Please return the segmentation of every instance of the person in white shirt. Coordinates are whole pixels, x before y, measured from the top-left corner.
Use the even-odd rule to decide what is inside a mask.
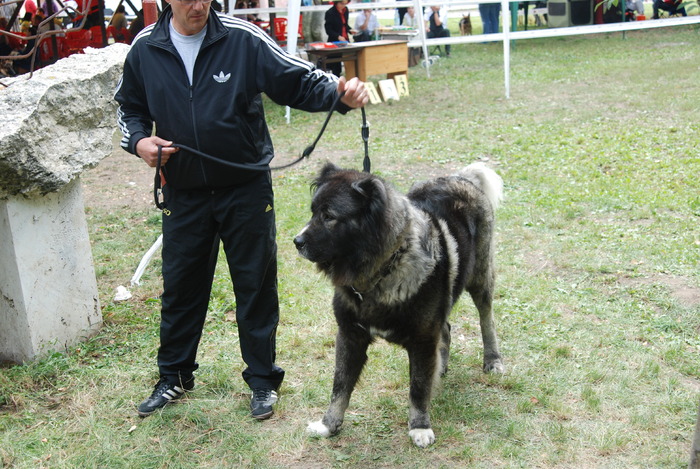
[[[369,9],[366,9],[359,12],[356,18],[354,28],[357,32],[353,37],[354,41],[357,42],[369,41],[373,39],[376,32],[379,26],[377,18],[373,11]]]
[[[447,26],[447,17],[448,11],[447,7],[441,6],[430,6],[426,11],[425,15],[426,27],[426,37],[430,39],[435,38],[450,37],[450,32]],[[448,43],[445,47],[446,56],[450,57],[451,46]]]
[[[414,29],[418,29],[419,27],[418,21],[420,21],[419,17],[415,13],[415,9],[412,7],[408,7],[406,13],[403,18],[403,22],[402,25]]]

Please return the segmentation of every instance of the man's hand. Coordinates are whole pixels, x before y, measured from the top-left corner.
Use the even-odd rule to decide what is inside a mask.
[[[137,155],[143,159],[149,167],[155,167],[157,164],[158,145],[162,145],[161,165],[165,165],[169,159],[170,155],[180,150],[179,148],[171,147],[173,142],[165,140],[156,136],[151,136],[153,137],[144,138],[138,141],[136,145],[136,149]]]
[[[365,106],[369,100],[369,96],[364,84],[365,83],[361,81],[356,77],[352,78],[347,82],[345,77],[340,77],[339,80],[337,90],[339,94],[345,91],[345,95],[340,99],[344,104],[352,108],[359,108]]]

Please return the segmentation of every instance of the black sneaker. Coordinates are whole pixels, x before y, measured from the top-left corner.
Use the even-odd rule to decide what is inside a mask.
[[[250,406],[251,408],[251,416],[256,419],[261,420],[267,419],[273,415],[273,406],[277,401],[278,397],[276,391],[268,389],[254,389],[253,392]]]
[[[187,381],[177,385],[169,383],[165,378],[161,377],[155,386],[151,396],[142,402],[137,409],[139,416],[144,417],[149,416],[158,409],[163,407],[169,403],[182,397],[186,391],[191,391],[194,387],[194,378],[192,377]]]

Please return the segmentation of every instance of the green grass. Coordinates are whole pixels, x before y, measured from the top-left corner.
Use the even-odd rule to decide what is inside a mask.
[[[304,433],[306,421],[322,416],[331,394],[335,328],[330,305],[332,289],[308,262],[298,257],[290,240],[309,217],[309,181],[327,159],[359,170],[362,160],[359,112],[334,117],[309,162],[275,175],[282,315],[278,339],[279,364],[288,371],[274,419],[260,423],[248,418],[248,397],[232,311],[236,306],[221,258],[199,355],[198,387],[190,398],[142,421],[133,407],[148,394],[155,379],[160,283],[156,258],[130,302],[113,304],[114,288],[130,278],[140,258],[160,232],[157,211],[87,209],[105,325],[97,336],[68,350],[25,365],[0,367],[0,464],[5,468],[63,467],[162,468],[255,467],[680,468],[686,466],[700,387],[700,141],[698,72],[700,36],[695,27],[517,42],[512,53],[511,99],[504,98],[501,46],[492,44],[454,46],[452,58],[439,60],[428,79],[421,68],[409,70],[410,96],[394,103],[367,107],[373,171],[403,189],[424,176],[446,173],[476,160],[486,160],[504,177],[507,198],[497,214],[498,284],[495,311],[507,373],[500,378],[481,373],[481,342],[475,308],[464,298],[454,310],[450,370],[433,402],[432,415],[437,443],[424,451],[413,447],[407,435],[407,359],[404,351],[383,342],[374,345],[340,435],[328,440],[310,439]],[[313,140],[325,116],[292,111],[292,125],[284,123],[283,109],[267,102],[267,114],[280,161],[293,158]]]

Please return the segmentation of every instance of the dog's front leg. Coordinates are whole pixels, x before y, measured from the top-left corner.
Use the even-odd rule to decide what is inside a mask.
[[[410,402],[409,425],[409,434],[414,444],[422,448],[426,447],[435,442],[435,436],[431,426],[429,410],[433,387],[438,378],[440,373],[438,356],[439,352],[437,343],[431,341],[426,343],[415,343],[408,350],[410,366]]]
[[[336,341],[336,359],[333,388],[330,406],[321,421],[309,422],[307,432],[313,435],[329,437],[337,433],[344,420],[344,415],[349,403],[351,395],[358,380],[367,358],[366,352],[371,340],[370,335],[364,331],[353,331],[346,333],[341,326],[337,334]]]

